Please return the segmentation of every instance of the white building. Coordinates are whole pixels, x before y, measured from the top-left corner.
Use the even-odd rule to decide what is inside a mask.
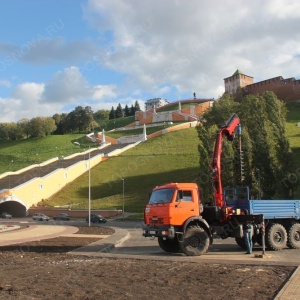
[[[162,98],[152,98],[154,99],[150,99],[145,102],[145,110],[153,109],[154,107],[157,108],[165,105],[169,103],[166,99]]]

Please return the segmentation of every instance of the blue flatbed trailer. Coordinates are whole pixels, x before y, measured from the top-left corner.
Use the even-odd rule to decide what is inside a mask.
[[[254,225],[254,239],[260,244],[264,234],[267,247],[274,250],[280,250],[287,247],[295,249],[300,249],[300,200],[250,200],[249,187],[238,187],[240,188],[226,189],[224,191],[224,196],[226,205],[240,211],[240,215],[235,215],[230,219],[230,223],[235,222],[241,226],[246,222],[251,221]],[[237,230],[233,230],[231,236],[236,238],[236,240],[239,245],[244,245],[240,235],[241,229]]]
[[[258,214],[263,214],[265,220],[284,219],[291,219],[300,220],[300,200],[249,200],[249,214],[257,215]]]

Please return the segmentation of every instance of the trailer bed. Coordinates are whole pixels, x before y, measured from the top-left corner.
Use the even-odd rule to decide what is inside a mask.
[[[265,219],[283,219],[289,218],[300,219],[300,200],[249,200],[249,214],[263,214]]]

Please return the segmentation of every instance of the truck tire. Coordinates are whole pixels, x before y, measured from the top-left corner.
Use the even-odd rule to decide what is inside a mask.
[[[295,223],[289,228],[288,233],[288,239],[287,246],[292,249],[299,249],[300,247],[300,223]]]
[[[177,239],[163,239],[162,237],[158,237],[158,243],[161,249],[167,252],[172,253],[177,253],[181,252],[181,251],[179,243]]]
[[[287,233],[283,225],[276,223],[272,224],[267,228],[266,237],[266,244],[267,248],[278,251],[279,250],[281,250],[286,247],[287,241]]]
[[[199,256],[207,252],[209,245],[209,239],[208,235],[205,230],[201,227],[197,226],[190,226],[186,231],[183,237],[183,241],[180,244],[182,252],[186,254],[188,256]]]

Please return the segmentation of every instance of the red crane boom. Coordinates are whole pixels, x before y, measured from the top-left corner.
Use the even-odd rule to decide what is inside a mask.
[[[223,127],[219,131],[216,138],[213,157],[211,165],[212,167],[212,173],[214,193],[215,201],[215,205],[219,207],[223,207],[225,206],[221,176],[221,160],[222,148],[223,136],[225,135],[229,141],[233,140],[235,130],[238,129],[238,134],[240,138],[241,132],[240,118],[236,114],[232,114]]]

